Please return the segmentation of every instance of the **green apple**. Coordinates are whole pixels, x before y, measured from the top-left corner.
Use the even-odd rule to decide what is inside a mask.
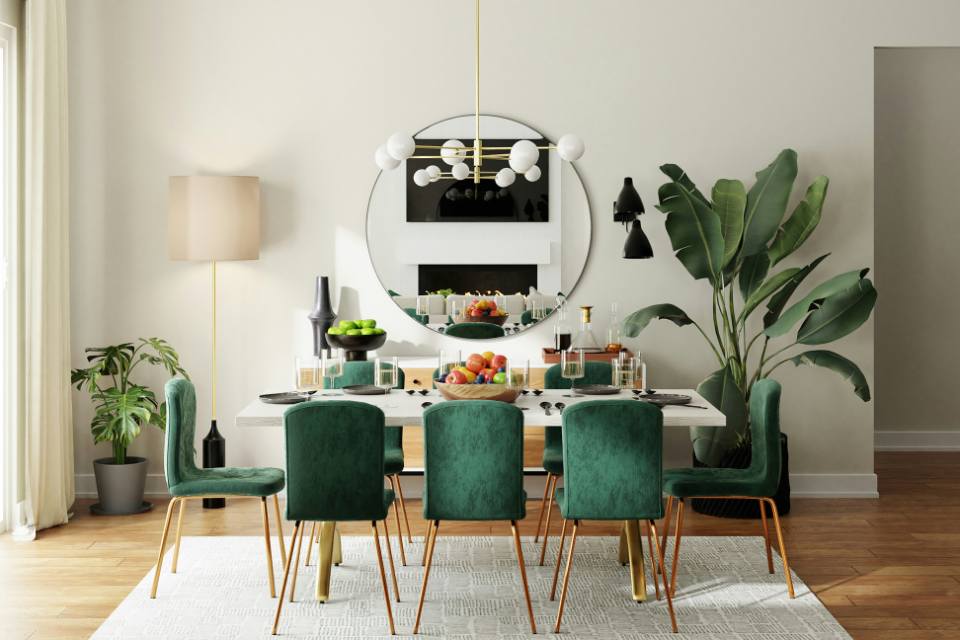
[[[375,328],[377,325],[377,321],[373,319],[365,319],[359,321],[358,324],[360,328]]]
[[[497,372],[493,377],[493,383],[498,384],[504,384],[506,381],[506,374],[503,372]]]
[[[362,335],[362,330],[360,329],[355,328],[351,329],[348,329],[345,333],[349,336],[357,336]]]
[[[372,329],[374,335],[381,335],[385,333],[385,330],[381,328],[377,327],[376,327]]]
[[[344,331],[356,329],[358,328],[356,321],[346,320],[341,320],[339,324],[339,328]]]
[[[375,335],[375,329],[373,328],[365,327],[360,330],[361,334],[362,335],[367,336],[371,335]]]
[[[343,334],[343,330],[338,327],[332,326],[328,328],[327,333],[331,335],[341,335]]]

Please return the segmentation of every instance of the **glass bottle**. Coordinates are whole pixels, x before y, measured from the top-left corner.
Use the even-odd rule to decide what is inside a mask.
[[[581,321],[579,330],[572,340],[570,349],[586,353],[600,353],[604,351],[600,346],[593,331],[591,316],[592,306],[581,306]]]
[[[572,333],[567,316],[568,312],[567,307],[567,303],[562,299],[556,311],[557,317],[554,329],[554,347],[558,352],[565,351],[570,348],[572,337]]]
[[[620,352],[622,347],[621,331],[619,317],[619,306],[617,302],[613,302],[611,306],[610,324],[608,329],[606,351],[616,354]]]

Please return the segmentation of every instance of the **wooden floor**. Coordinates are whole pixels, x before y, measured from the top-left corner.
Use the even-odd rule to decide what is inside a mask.
[[[960,463],[960,453],[877,454],[881,498],[877,500],[794,500],[792,513],[784,520],[788,549],[794,569],[857,640],[907,640],[960,639]],[[0,636],[3,640],[87,638],[153,565],[165,503],[145,515],[122,517],[92,517],[86,511],[90,501],[80,501],[71,524],[42,532],[34,543],[13,543],[8,536],[0,537]],[[184,535],[257,535],[262,533],[259,506],[251,500],[236,500],[224,510],[203,511],[197,503],[188,507]],[[740,535],[757,533],[758,524],[690,515],[684,531],[694,535]],[[509,525],[447,523],[441,530],[443,534],[509,534]],[[532,501],[521,534],[532,535],[538,514],[539,503]],[[617,525],[585,524],[584,534],[616,534]],[[424,523],[418,516],[411,523],[417,536],[423,531]],[[347,525],[343,532],[367,532],[365,524],[359,529]],[[411,504],[410,515],[418,513],[419,504]]]

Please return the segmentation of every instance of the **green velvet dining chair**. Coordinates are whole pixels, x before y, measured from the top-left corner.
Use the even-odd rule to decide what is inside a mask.
[[[403,308],[404,312],[409,316],[421,324],[425,325],[428,323],[429,317],[428,315],[420,314],[417,313],[416,309],[410,308]]]
[[[382,520],[395,596],[399,603],[399,592],[389,539],[387,520],[395,495],[393,490],[384,487],[384,455],[385,419],[381,409],[366,403],[341,400],[325,400],[302,403],[286,410],[283,418],[288,486],[285,516],[295,524],[272,630],[276,636],[291,567],[297,567],[306,522],[319,522],[333,528],[336,522],[370,521],[391,636],[396,633],[382,556],[377,522]],[[333,536],[326,536],[329,547],[320,549],[321,558],[330,558],[332,554]],[[295,578],[291,588],[291,601],[296,587]],[[293,551],[294,542],[297,546],[296,560]]]
[[[268,585],[270,596],[275,598],[275,586],[267,498],[272,496],[277,525],[277,535],[282,564],[286,562],[287,557],[283,539],[282,525],[277,495],[285,486],[284,470],[274,468],[252,468],[228,467],[205,469],[197,468],[194,457],[196,406],[195,388],[191,382],[181,377],[166,382],[165,391],[167,418],[165,440],[165,478],[171,498],[166,512],[150,595],[151,599],[156,598],[161,570],[174,510],[179,505],[171,572],[176,574],[180,550],[182,526],[187,501],[205,498],[254,498],[260,500],[266,552]]]
[[[541,527],[545,523],[539,565],[544,564],[550,528],[550,520],[558,482],[563,475],[562,436],[560,427],[545,427],[544,432],[544,446],[542,465],[547,472],[546,482],[534,541],[536,543],[540,535]],[[584,377],[578,380],[578,384],[612,384],[612,367],[609,362],[587,361],[584,365]],[[545,371],[544,389],[571,389],[571,380],[561,377],[561,365],[555,364]]]
[[[440,522],[444,520],[465,521],[510,521],[531,630],[536,634],[536,628],[517,523],[525,517],[526,493],[523,489],[523,416],[519,407],[502,402],[478,400],[464,400],[434,404],[423,412],[425,474],[423,496],[424,517],[429,523],[426,559],[422,586],[413,631],[418,633]]]
[[[789,597],[794,599],[795,593],[776,503],[773,498],[779,485],[781,470],[781,452],[779,418],[781,385],[772,379],[762,379],[753,384],[750,396],[751,463],[747,469],[713,468],[689,468],[671,469],[664,472],[664,489],[667,499],[663,546],[665,550],[667,530],[674,503],[677,503],[673,558],[670,582],[670,592],[675,593],[685,505],[685,499],[732,499],[756,501],[760,511],[768,571],[774,573],[767,513],[769,507],[778,541]]]
[[[393,506],[396,518],[398,547],[402,566],[407,564],[401,529],[400,514],[401,510],[409,542],[413,543],[400,477],[405,465],[403,446],[403,427],[387,427],[385,433],[384,444],[385,461],[384,468],[386,477],[398,497]],[[357,385],[374,385],[374,361],[352,361],[344,363],[343,375],[334,379],[334,388],[341,389],[346,386]],[[310,532],[305,564],[309,566],[313,545],[318,534],[317,529],[315,525]],[[396,389],[403,389],[405,385],[404,371],[400,369],[397,373]],[[329,379],[324,379],[324,387],[329,389]]]
[[[445,335],[458,338],[477,339],[487,339],[504,337],[505,333],[501,326],[487,322],[462,322],[451,325],[445,329]]]
[[[554,632],[559,633],[569,585],[579,527],[581,520],[622,520],[627,531],[637,531],[642,520],[647,522],[655,548],[651,550],[651,563],[659,563],[659,574],[665,576],[663,555],[660,551],[655,522],[664,515],[661,489],[663,420],[661,410],[653,405],[632,400],[593,400],[580,402],[563,411],[562,428],[562,451],[564,467],[564,486],[557,491],[556,498],[563,520],[550,598],[555,596],[568,522],[573,521],[572,537],[565,570]],[[671,597],[663,580],[672,629],[676,634],[677,626]],[[639,537],[635,535],[636,544],[628,538],[629,554],[642,554]],[[658,570],[652,565],[651,571],[659,600]]]

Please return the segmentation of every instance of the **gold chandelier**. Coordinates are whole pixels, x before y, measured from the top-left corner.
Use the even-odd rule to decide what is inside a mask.
[[[522,174],[528,181],[535,182],[541,177],[541,171],[537,164],[541,150],[547,151],[555,150],[562,160],[572,162],[580,158],[584,152],[584,144],[578,136],[571,134],[561,135],[556,144],[538,145],[527,139],[518,140],[511,146],[486,146],[480,137],[480,0],[475,0],[475,128],[473,144],[469,146],[455,139],[448,140],[441,145],[420,145],[411,135],[401,132],[393,133],[384,144],[377,148],[375,155],[376,164],[383,170],[394,170],[406,159],[438,159],[450,167],[445,171],[433,164],[413,172],[413,182],[418,186],[423,187],[440,180],[466,180],[472,176],[473,182],[479,184],[482,179],[493,179],[500,188],[507,188],[516,180],[517,174]],[[487,168],[489,162],[506,162],[509,166],[501,168]]]

